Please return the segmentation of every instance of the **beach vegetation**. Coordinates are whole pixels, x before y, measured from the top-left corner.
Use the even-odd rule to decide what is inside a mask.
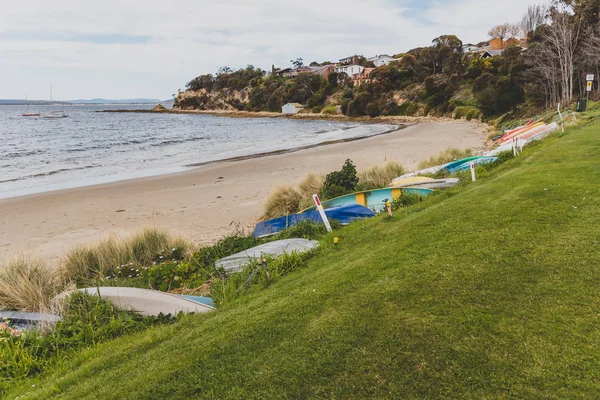
[[[475,119],[479,119],[481,116],[481,111],[475,107],[469,106],[459,106],[454,109],[454,119],[465,119],[469,121]]]
[[[359,172],[358,175],[359,181],[357,187],[358,190],[368,190],[388,187],[391,183],[393,179],[405,173],[405,169],[397,162],[392,161],[380,166],[375,166],[369,169]]]
[[[322,113],[326,115],[336,115],[338,114],[338,110],[337,106],[333,105],[330,105],[323,108]]]
[[[444,150],[437,155],[431,157],[427,160],[422,161],[418,165],[418,169],[425,169],[431,167],[445,164],[454,161],[469,157],[473,155],[472,150],[470,149],[464,149],[450,148],[445,150]]]
[[[62,280],[57,270],[48,267],[42,260],[38,259],[19,257],[0,267],[0,310],[10,310],[36,312],[47,312],[51,310],[52,300],[59,292],[62,286]]]
[[[291,185],[280,185],[272,191],[264,206],[263,213],[261,220],[266,220],[283,216],[295,213],[299,210],[299,205],[302,197]]]
[[[348,158],[341,169],[342,170],[330,172],[325,178],[322,190],[323,200],[334,198],[355,191],[357,185],[359,181],[354,163]]]
[[[169,260],[182,260],[191,248],[191,244],[180,237],[173,236],[156,228],[146,228],[131,237],[118,241],[113,238],[106,239],[94,246],[79,246],[68,253],[61,264],[61,270],[64,281],[73,280],[77,285],[93,279],[103,279],[107,276],[113,276],[118,275],[118,271],[126,272],[130,275],[138,275],[140,267],[147,267],[157,262]]]
[[[322,190],[323,184],[325,180],[324,176],[310,172],[306,176],[298,185],[298,190],[302,197],[312,199],[312,194],[320,194]]]

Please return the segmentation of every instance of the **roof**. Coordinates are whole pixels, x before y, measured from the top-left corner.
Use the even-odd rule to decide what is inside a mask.
[[[305,107],[301,104],[299,103],[289,103],[285,104],[286,106],[289,105],[296,107],[303,107],[301,108]]]
[[[498,56],[496,55],[501,55],[503,52],[503,50],[487,50],[483,53],[482,53],[481,57],[485,57],[486,55],[489,57]]]

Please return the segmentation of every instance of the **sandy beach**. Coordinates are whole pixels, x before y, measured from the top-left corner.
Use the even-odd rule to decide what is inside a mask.
[[[325,145],[290,153],[230,162],[217,162],[179,173],[45,193],[22,197],[0,200],[0,262],[21,254],[44,258],[54,265],[69,250],[77,245],[92,243],[110,236],[118,237],[130,234],[143,227],[154,226],[178,233],[200,245],[213,242],[236,229],[236,225],[250,230],[261,214],[263,204],[272,189],[281,184],[296,185],[308,172],[327,173],[340,168],[347,157],[354,161],[359,171],[389,161],[398,161],[408,170],[414,169],[419,162],[447,148],[472,148],[480,152],[485,148],[486,126],[475,122],[455,121],[434,121],[420,123],[395,132],[351,142]]]

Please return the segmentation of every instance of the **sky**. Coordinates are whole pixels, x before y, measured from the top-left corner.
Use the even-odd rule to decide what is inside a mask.
[[[519,0],[460,0],[440,1],[418,0],[349,0],[339,1],[307,0],[300,1],[234,0],[207,1],[203,0],[105,0],[101,1],[63,0],[32,0],[22,1],[0,0],[0,99],[50,99],[50,84],[54,100],[65,100],[97,98],[119,99],[140,97],[166,99],[199,74],[214,73],[221,65],[236,69],[251,64],[267,70],[274,66],[289,66],[291,59],[302,57],[307,64],[313,61],[333,61],[355,54],[369,56],[401,53],[415,47],[430,45],[432,39],[444,34],[455,34],[465,43],[476,43],[488,39],[487,33],[492,26],[506,22],[518,22],[530,3]]]

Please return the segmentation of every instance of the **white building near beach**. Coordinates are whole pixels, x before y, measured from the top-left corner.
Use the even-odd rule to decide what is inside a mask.
[[[354,75],[360,74],[364,71],[365,67],[358,65],[346,65],[344,66],[340,66],[335,68],[335,72],[340,73],[345,73],[349,76],[351,77]]]
[[[304,106],[298,103],[289,103],[282,106],[282,114],[296,114],[300,112],[304,109]]]
[[[386,54],[382,54],[384,55],[377,55],[373,57],[367,59],[367,61],[373,62],[376,68],[377,67],[386,66],[390,64],[390,63],[394,61],[399,61],[396,59]]]

